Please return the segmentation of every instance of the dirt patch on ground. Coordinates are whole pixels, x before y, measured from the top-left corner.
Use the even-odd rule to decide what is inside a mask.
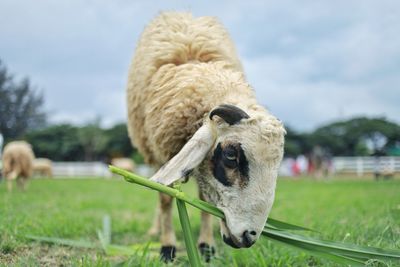
[[[54,246],[48,245],[42,244],[44,245],[30,246],[26,246],[20,247],[8,253],[0,253],[0,264],[8,266],[19,265],[25,266],[23,265],[52,266],[69,266],[74,264],[72,263],[79,263],[82,259],[95,261],[99,253],[97,251],[89,249],[80,249],[72,248],[64,246]]]

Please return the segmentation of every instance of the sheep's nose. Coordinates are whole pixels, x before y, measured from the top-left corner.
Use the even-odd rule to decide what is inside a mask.
[[[256,232],[253,230],[249,231],[247,229],[243,234],[242,236],[243,240],[242,242],[244,246],[244,247],[248,248],[252,246],[256,241]]]

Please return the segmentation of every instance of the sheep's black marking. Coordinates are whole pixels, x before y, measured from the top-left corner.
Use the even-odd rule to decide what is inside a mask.
[[[238,168],[241,175],[242,181],[244,181],[246,183],[249,179],[249,166],[248,161],[241,146],[242,145],[239,145],[238,150]]]
[[[160,252],[160,257],[162,261],[166,263],[171,262],[175,259],[176,253],[176,247],[174,246],[162,246]]]
[[[249,165],[248,161],[240,144],[236,144],[228,145],[226,148],[222,149],[221,143],[218,143],[211,160],[213,168],[213,174],[215,178],[225,186],[232,186],[232,183],[228,177],[227,178],[225,167],[230,169],[234,169],[240,173],[240,179],[241,179],[239,183],[241,186],[245,186],[249,180]],[[234,157],[234,160],[228,159],[228,157]]]
[[[226,122],[230,125],[236,124],[240,122],[241,119],[245,118],[249,118],[249,115],[241,109],[235,106],[226,104],[221,104],[223,105],[220,105],[216,108],[212,110],[209,116],[211,120],[215,114],[216,115],[220,117]]]
[[[222,159],[225,166],[231,169],[233,169],[237,167],[237,157],[238,157],[236,148],[232,145],[228,145],[223,151],[223,154]],[[233,157],[235,159],[229,159],[229,157]]]
[[[227,186],[232,186],[232,183],[231,183],[226,175],[223,160],[222,161],[223,153],[221,143],[219,143],[214,151],[214,152],[213,156],[211,160],[213,167],[213,174],[216,179],[224,185]]]
[[[193,169],[184,169],[182,172],[181,177],[185,178],[184,179],[183,183],[186,183],[189,179],[190,176],[193,171]]]
[[[224,242],[232,247],[237,249],[240,248],[240,247],[236,245],[230,237],[225,237],[227,236],[223,235],[223,240]]]
[[[188,178],[186,177],[190,176],[193,171],[193,169],[184,169],[182,172],[182,177]]]
[[[215,248],[206,243],[200,243],[199,245],[199,249],[201,254],[206,262],[210,262],[211,258],[214,257],[215,253]]]

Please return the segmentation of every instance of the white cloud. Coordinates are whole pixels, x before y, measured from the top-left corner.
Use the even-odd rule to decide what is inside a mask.
[[[398,122],[400,96],[398,88],[400,81],[400,3],[393,1],[337,1],[333,2],[263,1],[220,1],[212,3],[179,0],[166,2],[85,0],[57,1],[44,0],[32,2],[19,0],[2,0],[0,4],[0,56],[13,73],[30,76],[34,84],[44,90],[47,108],[50,112],[52,121],[86,122],[100,115],[107,126],[125,119],[125,86],[128,67],[138,37],[143,28],[153,16],[162,10],[191,10],[196,15],[211,15],[219,17],[231,33],[243,61],[247,77],[256,90],[259,101],[267,106],[284,121],[300,130],[310,129],[330,120],[358,115],[385,116]]]

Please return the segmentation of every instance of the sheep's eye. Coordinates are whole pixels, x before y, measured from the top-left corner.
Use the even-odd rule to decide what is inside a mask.
[[[223,155],[223,161],[225,165],[226,166],[230,168],[235,168],[237,164],[237,152],[233,147],[229,147],[225,149],[224,148]]]
[[[225,157],[229,160],[233,160],[231,161],[236,160],[236,155],[232,154],[226,154]]]
[[[236,150],[234,148],[230,147],[226,148],[228,149],[225,149],[223,153],[225,157],[229,160],[236,160],[237,156]]]

